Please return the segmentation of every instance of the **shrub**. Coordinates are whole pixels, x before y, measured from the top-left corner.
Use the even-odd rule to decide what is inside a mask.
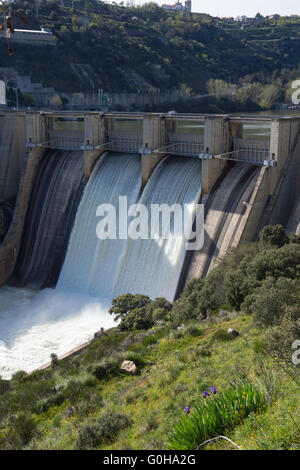
[[[80,428],[76,442],[75,447],[79,449],[95,448],[106,442],[110,443],[114,441],[119,433],[119,432],[128,427],[132,424],[132,420],[128,416],[123,414],[119,414],[112,411],[105,411],[99,419],[92,423],[84,426]]]
[[[95,365],[92,369],[92,373],[98,380],[102,380],[109,377],[109,376],[116,375],[120,372],[120,363],[119,359],[114,358],[109,360],[104,360],[100,363]]]
[[[199,328],[195,326],[190,326],[185,330],[185,334],[190,336],[197,337],[201,336],[203,335],[203,331]]]
[[[280,325],[267,332],[266,337],[267,341],[266,348],[270,353],[281,361],[288,367],[292,367],[292,352],[293,354],[292,346],[293,342],[300,339],[300,309],[299,305],[285,307],[282,321]]]
[[[236,387],[232,387],[222,394],[206,398],[201,404],[195,406],[191,411],[190,415],[182,417],[169,433],[168,446],[169,449],[180,450],[191,450],[195,449],[206,440],[221,434],[226,431],[241,423],[250,413],[264,411],[266,404],[265,394],[263,390],[248,383],[241,383]]]
[[[255,320],[262,325],[274,325],[279,323],[283,315],[285,305],[292,305],[297,301],[296,292],[296,285],[294,281],[290,279],[282,278],[277,279],[269,278],[263,282],[259,288],[254,291],[255,292],[247,297],[242,305],[243,310],[254,315]]]
[[[1,380],[0,378],[0,395],[6,392],[10,389],[10,384],[8,380]]]
[[[223,341],[231,341],[235,339],[235,336],[233,335],[228,334],[228,332],[227,331],[223,329],[219,329],[212,335],[212,339],[214,340]]]
[[[64,402],[65,398],[63,392],[59,392],[54,395],[50,397],[41,399],[36,402],[32,407],[31,411],[34,413],[39,414],[46,412],[53,406],[59,406]]]
[[[114,316],[114,321],[122,320],[121,322],[126,319],[130,312],[134,310],[139,309],[143,310],[148,303],[152,302],[148,296],[142,295],[124,294],[112,300],[112,305],[108,312]]]
[[[263,228],[260,233],[259,236],[260,241],[268,243],[280,247],[289,242],[289,238],[286,236],[284,227],[281,225],[277,225],[273,226],[269,225]]]
[[[155,323],[161,320],[165,320],[167,316],[168,312],[163,308],[156,308],[153,312],[152,316],[153,320]]]
[[[8,430],[6,434],[5,439],[4,448],[9,449],[16,450],[21,449],[25,446],[31,441],[34,436],[36,432],[36,424],[32,416],[28,413],[20,413],[19,415],[10,417],[10,422]]]
[[[119,328],[122,331],[127,330],[131,331],[136,330],[143,330],[143,329],[147,330],[153,326],[152,311],[149,305],[145,307],[133,309],[120,323]]]
[[[122,331],[146,330],[150,328],[154,325],[155,321],[166,318],[169,312],[172,308],[172,304],[164,298],[157,298],[152,302],[148,296],[126,294],[112,300],[112,306],[110,310],[115,316],[115,320],[121,320],[118,328]],[[152,315],[154,311],[156,315]]]
[[[27,372],[23,371],[24,370],[20,370],[16,372],[12,375],[11,380],[13,382],[18,382],[23,380],[28,375]]]
[[[52,368],[53,369],[57,368],[59,364],[58,356],[54,353],[53,352],[50,356],[51,360],[51,364]]]

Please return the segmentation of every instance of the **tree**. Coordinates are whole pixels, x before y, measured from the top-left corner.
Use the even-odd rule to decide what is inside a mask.
[[[284,314],[284,308],[287,306],[291,306],[297,303],[297,295],[296,284],[294,280],[283,278],[275,279],[270,277],[263,281],[260,287],[247,297],[242,305],[242,309],[247,312],[253,314],[255,319],[259,324],[269,326],[279,324]]]
[[[114,316],[114,321],[116,322],[120,320],[122,321],[126,319],[126,317],[134,310],[139,309],[143,309],[152,301],[148,296],[136,294],[135,295],[127,293],[129,294],[124,294],[112,300],[112,305],[108,312]]]
[[[277,225],[273,226],[269,225],[263,228],[260,233],[259,236],[260,241],[268,243],[280,247],[289,242],[289,240],[285,233],[285,228],[281,225]]]

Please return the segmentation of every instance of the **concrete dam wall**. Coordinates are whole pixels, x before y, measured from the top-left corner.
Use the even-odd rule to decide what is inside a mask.
[[[180,293],[186,282],[195,277],[204,277],[232,247],[255,239],[261,227],[269,223],[281,223],[296,231],[299,223],[300,118],[251,118],[214,115],[189,115],[69,113],[17,113],[2,116],[0,166],[0,192],[4,200],[15,199],[14,213],[9,230],[0,246],[0,284],[12,283],[22,286],[40,287],[57,285],[79,290],[85,282],[91,282],[87,292],[93,295],[116,295],[130,291],[157,296],[164,295],[171,300]],[[204,203],[204,245],[201,250],[184,253],[183,245],[161,248],[137,241],[117,245],[91,241],[95,234],[93,227],[97,202],[115,200],[116,196],[133,189],[137,185],[135,200],[150,203],[183,203],[186,197],[194,203]],[[117,163],[121,156],[125,165],[123,170]],[[78,279],[83,278],[79,283],[71,280],[75,273]],[[114,260],[114,269],[108,268],[110,260]],[[165,281],[157,281],[162,273]],[[130,273],[139,273],[135,279]]]

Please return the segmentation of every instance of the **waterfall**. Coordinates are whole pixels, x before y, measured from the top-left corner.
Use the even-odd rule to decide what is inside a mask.
[[[42,160],[32,192],[24,229],[20,251],[15,271],[12,280],[14,285],[38,288],[49,286],[55,286],[62,265],[77,207],[82,194],[84,184],[83,169],[83,153],[78,151],[53,151],[47,153]]]
[[[157,297],[164,297],[172,301],[174,298],[180,274],[185,252],[185,237],[181,234],[172,233],[170,238],[146,239],[134,239],[129,238],[119,268],[118,277],[114,287],[114,297],[127,292],[144,294],[153,299]],[[139,202],[147,207],[149,215],[151,204],[167,204],[171,206],[175,204],[191,204],[195,206],[199,199],[201,188],[201,161],[193,158],[169,157],[162,162],[156,169],[146,187]],[[159,230],[158,226],[152,228],[157,235]],[[150,233],[150,220],[148,216],[149,231]]]
[[[96,215],[97,207],[101,204],[113,204],[118,216],[119,196],[128,196],[128,206],[137,202],[146,205],[149,214],[151,204],[197,204],[200,195],[201,185],[201,161],[192,158],[170,157],[166,159],[157,167],[139,199],[141,180],[140,156],[108,154],[98,162],[87,185],[80,205],[78,209],[64,264],[57,287],[62,290],[68,290],[88,294],[109,300],[118,295],[129,292],[146,294],[153,298],[160,296],[173,300],[184,256],[185,241],[184,237],[175,235],[168,239],[111,239],[99,240],[96,235],[96,226],[98,222]]]
[[[116,210],[118,215],[119,196],[128,196],[128,204],[132,204],[137,201],[141,185],[141,161],[140,156],[132,154],[128,155],[109,154],[101,158],[96,165],[85,189],[82,200],[77,212],[73,231],[70,240],[64,265],[58,283],[59,289],[90,294],[102,298],[111,299],[120,261],[126,240],[114,239],[99,240],[96,234],[96,226],[99,220],[96,216],[97,207],[101,204],[111,204]]]

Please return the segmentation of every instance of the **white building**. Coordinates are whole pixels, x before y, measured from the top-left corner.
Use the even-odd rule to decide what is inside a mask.
[[[189,13],[191,13],[191,0],[186,0],[184,5],[178,1],[174,4],[171,5],[167,4],[163,4],[162,7],[163,8],[169,11],[185,11]]]
[[[9,16],[4,15],[3,22],[4,26],[4,30],[0,32],[0,38],[8,39],[12,43],[26,44],[33,45],[47,45],[54,46],[56,45],[56,41],[51,30],[47,28],[41,28],[41,30],[16,29],[12,33],[6,26],[7,21],[9,18]]]

